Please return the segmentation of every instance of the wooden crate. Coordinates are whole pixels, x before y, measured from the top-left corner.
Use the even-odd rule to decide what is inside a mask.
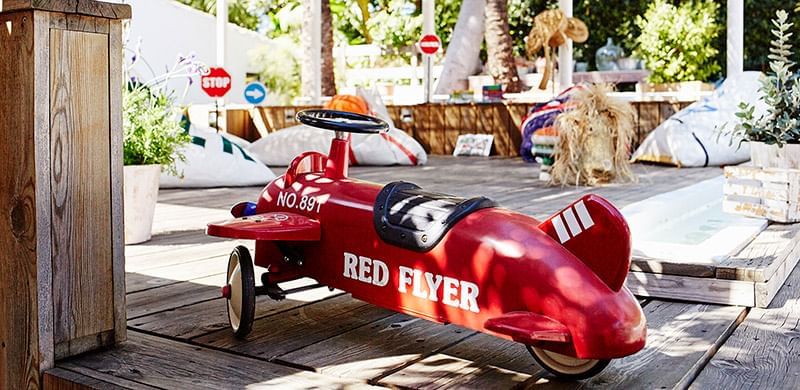
[[[725,167],[726,182],[724,189],[725,197],[722,208],[727,212],[754,217],[766,218],[776,222],[791,223],[800,221],[800,170],[773,168],[763,168],[747,166]]]
[[[800,259],[800,224],[772,224],[736,254],[716,262],[695,262],[680,258],[660,259],[634,257],[626,284],[635,295],[710,303],[766,308],[778,292]]]

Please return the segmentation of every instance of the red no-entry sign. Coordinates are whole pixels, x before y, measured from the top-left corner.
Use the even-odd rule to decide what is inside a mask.
[[[439,50],[441,46],[441,42],[438,36],[433,34],[429,34],[423,36],[418,43],[420,49],[423,53],[427,55],[431,55],[435,54]]]
[[[213,98],[221,98],[230,91],[232,82],[230,74],[223,68],[219,67],[212,67],[208,74],[201,77],[201,87],[206,94]]]

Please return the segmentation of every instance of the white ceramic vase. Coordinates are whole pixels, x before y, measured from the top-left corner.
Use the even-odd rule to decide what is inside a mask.
[[[125,241],[126,245],[142,243],[151,239],[154,213],[158,195],[161,165],[133,165],[124,167],[124,221]]]

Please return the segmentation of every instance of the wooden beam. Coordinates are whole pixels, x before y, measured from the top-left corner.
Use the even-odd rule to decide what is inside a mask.
[[[2,5],[3,12],[22,10],[37,10],[57,12],[98,17],[113,19],[130,19],[132,14],[130,5],[126,4],[110,3],[91,0],[3,0]]]
[[[730,77],[743,72],[744,42],[744,0],[727,0],[727,7],[727,76]]]
[[[0,388],[24,388],[40,386],[40,370],[48,368],[53,364],[52,338],[52,317],[50,279],[51,275],[49,223],[49,195],[44,189],[49,182],[49,177],[36,170],[35,157],[49,156],[49,142],[36,143],[44,138],[36,130],[48,126],[47,84],[42,85],[36,60],[42,60],[47,54],[35,49],[34,35],[40,33],[48,34],[46,27],[33,22],[34,12],[0,13],[0,73],[8,77],[0,77],[0,89],[10,93],[0,94],[0,165],[0,235],[0,268],[0,334]],[[46,29],[33,31],[41,26]]]
[[[434,0],[422,0],[423,28],[423,35],[435,34],[435,15]],[[424,85],[424,101],[428,103],[432,101],[433,88],[432,71],[433,55],[423,55],[424,73],[423,81]]]
[[[563,90],[573,85],[573,68],[574,64],[573,59],[573,42],[571,39],[567,38],[565,43],[558,48],[558,60],[559,88]],[[564,12],[567,17],[573,17],[573,0],[558,0],[559,8]]]
[[[310,0],[312,9],[311,42],[311,55],[310,59],[312,68],[312,72],[310,76],[312,81],[312,87],[311,104],[316,105],[321,104],[321,57],[322,53],[321,44],[321,0]]]

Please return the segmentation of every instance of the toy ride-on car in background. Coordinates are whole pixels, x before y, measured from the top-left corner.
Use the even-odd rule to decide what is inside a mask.
[[[642,309],[624,284],[630,264],[631,248],[629,227],[618,210],[600,196],[586,195],[544,221],[505,209],[485,197],[467,199],[429,192],[409,182],[393,182],[384,186],[348,178],[349,133],[373,133],[385,131],[389,126],[380,119],[352,113],[326,110],[309,110],[298,113],[297,120],[310,126],[337,131],[328,155],[311,151],[297,156],[284,174],[265,186],[256,203],[242,202],[231,208],[234,219],[208,225],[208,235],[256,241],[254,263],[246,247],[236,247],[229,258],[227,284],[221,290],[227,299],[230,324],[237,337],[244,338],[252,328],[256,295],[264,294],[278,300],[298,290],[284,290],[277,284],[308,276],[320,283],[310,287],[329,287],[349,292],[355,298],[396,311],[441,323],[449,323],[523,343],[540,365],[557,376],[581,380],[599,373],[611,359],[630,355],[645,347],[646,325]],[[257,287],[253,264],[267,269]]]

